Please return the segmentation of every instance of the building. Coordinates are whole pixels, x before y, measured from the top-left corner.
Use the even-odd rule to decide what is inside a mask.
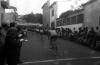
[[[5,13],[4,20],[3,24],[4,23],[7,23],[8,24],[12,22],[16,22],[18,15],[19,14],[15,11],[17,11],[16,7],[11,6],[7,7],[10,8],[8,9],[12,11],[8,13]]]
[[[72,27],[70,28],[76,27],[74,28],[82,27],[86,27],[90,28],[93,27],[94,28],[98,26],[100,29],[100,0],[89,0],[91,1],[86,2],[88,3],[82,4],[82,9],[79,9],[74,11],[69,15],[64,18],[63,21],[62,21],[63,23],[62,24],[62,25],[59,23],[61,23],[61,21],[60,20],[62,19],[59,19],[57,20],[57,24],[59,24],[60,24],[60,25],[61,26],[66,27]],[[66,23],[66,25],[64,26],[64,24],[63,24],[64,23]]]
[[[56,27],[56,23],[57,15],[57,2],[54,2],[50,7],[50,26],[52,29]]]
[[[43,13],[44,16],[46,16],[44,18],[44,19],[48,19],[48,25],[51,27],[55,26],[53,27],[60,26],[74,28],[74,26],[77,30],[79,27],[90,27],[88,28],[94,27],[94,28],[98,26],[99,28],[100,26],[100,0],[89,0],[91,1],[86,2],[88,3],[82,4],[82,9],[78,9],[73,11],[72,10],[70,14],[63,18],[56,18],[56,16],[57,12],[56,14],[57,10],[56,11],[57,7],[57,3],[54,4],[54,3],[51,5],[47,7],[49,8],[48,11],[49,12],[44,12]],[[55,23],[55,19],[56,19],[56,23],[55,24],[51,22],[53,22],[54,21]],[[52,17],[54,11],[55,13],[54,17],[53,15]],[[42,10],[45,11],[46,11],[48,10],[44,9]],[[47,15],[44,15],[44,14],[45,13],[45,14]],[[47,17],[49,18],[46,18]]]
[[[57,26],[59,27],[60,26],[64,28],[71,28],[73,31],[74,27],[77,31],[79,29],[77,28],[84,26],[84,9],[76,9],[78,10],[73,10],[75,11],[71,10],[65,13],[67,15],[63,18],[58,18],[57,21]],[[69,12],[70,12],[70,13],[69,14]]]
[[[50,2],[48,1],[45,3],[44,4],[42,7],[43,11],[43,23],[45,26],[49,26],[50,28],[50,7],[49,9],[50,5]]]
[[[0,27],[4,21],[5,11],[5,9],[8,9],[9,4],[9,0],[4,1],[6,0],[0,0]]]
[[[77,24],[84,23],[84,9],[77,9],[79,10],[72,11],[72,13],[68,15],[65,19],[67,25]]]
[[[5,22],[3,23],[8,23],[8,24],[15,21],[15,13],[13,12],[9,12],[11,13],[5,13],[5,17],[4,18]]]
[[[84,25],[89,27],[89,28],[98,26],[99,28],[100,26],[100,0],[92,0],[87,3],[83,5],[84,9],[84,18],[85,16],[84,21]]]
[[[16,7],[10,6],[9,4],[9,0],[0,0],[0,26],[2,26],[2,24],[8,23],[9,21],[9,23],[13,21],[15,21],[15,20],[17,16],[16,9],[17,11]],[[13,9],[15,11],[10,13],[5,13],[5,9]]]
[[[55,28],[56,26],[57,13],[57,2],[55,2],[50,5],[50,1],[49,0],[43,5],[42,10],[43,8],[43,23],[46,27],[47,26],[51,28]]]

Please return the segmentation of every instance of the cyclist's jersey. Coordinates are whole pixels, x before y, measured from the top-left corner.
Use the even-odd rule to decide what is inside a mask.
[[[51,36],[56,36],[57,34],[56,30],[49,30]]]
[[[43,33],[43,30],[41,28],[40,32]]]

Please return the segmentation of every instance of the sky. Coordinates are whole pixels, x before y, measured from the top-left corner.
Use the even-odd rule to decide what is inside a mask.
[[[43,6],[44,3],[48,0],[10,0],[10,4],[11,6],[15,6],[17,8],[17,11],[19,15],[25,15],[25,14],[28,14],[32,12],[36,14],[36,13],[42,13],[42,8],[41,7]],[[88,0],[79,0],[79,1],[78,0],[50,0],[50,3],[53,3],[54,1],[58,1],[58,17],[61,13],[70,9],[73,8],[73,6],[76,7],[82,3],[84,3],[87,2]],[[81,1],[80,3],[79,1]],[[11,11],[10,9],[9,11]],[[78,1],[78,2],[77,1]]]

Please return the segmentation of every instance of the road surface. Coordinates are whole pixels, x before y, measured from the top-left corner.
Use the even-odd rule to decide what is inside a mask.
[[[55,56],[49,49],[49,41],[47,37],[45,36],[44,35],[43,40],[41,40],[40,35],[36,33],[32,32],[28,32],[28,37],[26,38],[30,41],[23,43],[23,46],[21,52],[21,59],[24,63],[20,65],[99,65],[100,63],[100,52],[98,51],[96,51],[85,46],[83,46],[79,44],[75,43],[71,41],[59,39],[58,39],[53,43],[56,43],[58,47],[58,56]]]

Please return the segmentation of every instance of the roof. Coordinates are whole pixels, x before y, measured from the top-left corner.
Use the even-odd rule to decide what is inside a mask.
[[[85,9],[78,9],[74,11],[70,14],[73,14],[78,13],[83,11]]]
[[[56,1],[52,3],[50,7],[53,7],[56,3],[57,5],[57,1]]]
[[[48,1],[44,3],[42,7],[43,8],[49,3],[51,2],[48,0],[46,0]]]
[[[96,2],[98,0],[91,0],[86,3],[81,5],[83,6],[83,7],[92,3]]]
[[[84,11],[84,9],[77,9],[73,11],[72,9],[70,13],[68,11],[67,14],[68,12],[67,17],[72,15],[75,14],[79,13]],[[65,14],[66,14],[66,13],[65,12]]]
[[[43,3],[45,4],[41,7],[44,8],[42,7],[46,6],[47,3]]]
[[[52,3],[49,7],[52,7],[58,2],[56,1]],[[42,8],[46,6],[48,2],[49,3],[50,2],[48,1],[45,3],[44,4],[42,7]]]

